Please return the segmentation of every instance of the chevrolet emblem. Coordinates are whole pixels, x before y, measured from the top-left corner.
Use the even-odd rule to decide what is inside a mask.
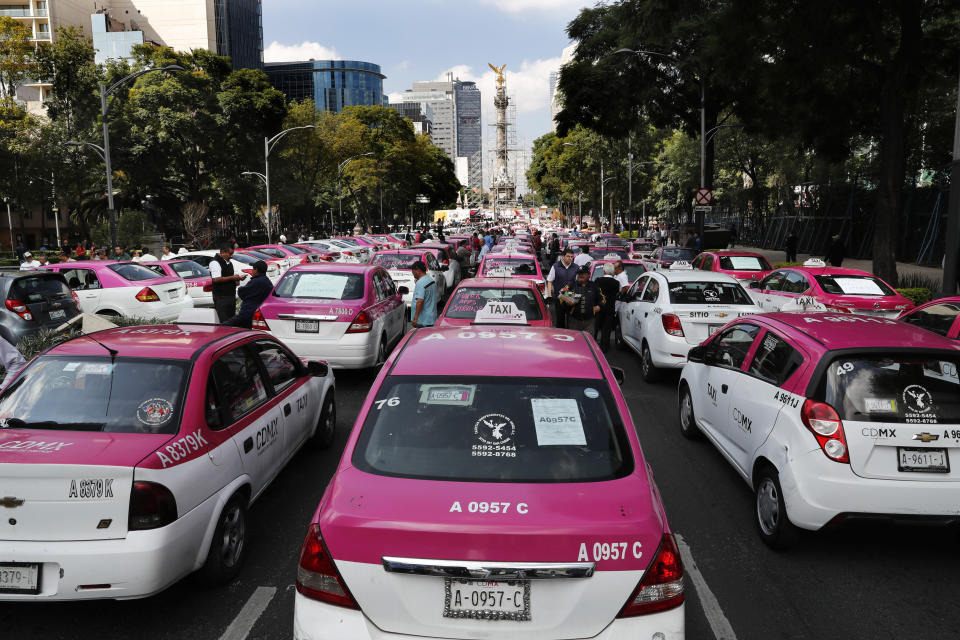
[[[20,506],[24,504],[24,500],[12,496],[8,496],[0,499],[0,507],[11,508],[15,508]]]
[[[716,317],[723,318],[727,317],[728,314],[724,313],[718,313],[717,312]]]
[[[932,434],[925,432],[913,434],[912,440],[918,440],[924,443],[927,443],[938,440],[940,436],[936,434]]]

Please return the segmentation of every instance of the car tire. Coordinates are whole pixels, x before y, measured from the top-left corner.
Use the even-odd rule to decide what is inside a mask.
[[[382,334],[378,343],[374,364],[371,369],[371,372],[375,375],[378,373],[386,361],[388,355],[388,343],[386,334]]]
[[[799,530],[789,519],[783,498],[783,494],[777,471],[773,467],[766,465],[759,470],[755,479],[755,506],[754,513],[755,524],[762,540],[768,546],[774,549],[781,550],[788,548],[795,544],[799,536]]]
[[[332,387],[326,397],[317,423],[315,431],[309,441],[309,446],[314,449],[326,449],[333,445],[336,432],[336,405],[334,392]]]
[[[679,400],[679,418],[681,434],[686,438],[692,440],[698,439],[701,433],[697,424],[693,407],[692,398],[689,388],[686,384],[682,384],[680,389]]]
[[[661,376],[661,371],[654,365],[649,347],[645,341],[642,346],[641,357],[641,371],[644,381],[648,383],[653,383],[658,382]]]
[[[615,343],[617,348],[622,351],[626,351],[629,349],[623,335],[621,322],[618,317],[615,327]]]
[[[246,554],[247,509],[246,500],[243,495],[238,493],[233,495],[221,511],[210,545],[206,561],[200,572],[200,579],[210,586],[227,584],[236,578],[240,571]]]

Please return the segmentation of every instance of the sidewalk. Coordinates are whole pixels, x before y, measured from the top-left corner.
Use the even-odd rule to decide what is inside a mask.
[[[939,282],[943,279],[943,270],[939,268],[920,266],[911,263],[897,262],[897,272],[901,277],[916,274],[924,276]],[[737,246],[736,249],[758,253],[764,256],[771,264],[785,261],[785,253],[781,250],[770,250],[751,247]],[[867,260],[844,259],[842,267],[861,270],[872,273],[872,262]],[[798,252],[797,261],[801,263],[811,257],[822,257]]]

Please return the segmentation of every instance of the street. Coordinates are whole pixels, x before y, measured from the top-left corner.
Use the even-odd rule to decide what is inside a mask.
[[[674,374],[655,386],[641,381],[638,358],[631,353],[610,351],[610,363],[626,370],[625,392],[647,460],[652,467],[674,531],[679,534],[687,572],[686,620],[689,639],[822,639],[941,638],[956,637],[955,621],[960,618],[960,604],[946,595],[960,588],[960,561],[954,552],[958,539],[955,530],[867,523],[817,535],[806,535],[795,549],[781,554],[764,547],[752,525],[753,496],[744,482],[706,440],[691,442],[681,436],[677,425]],[[240,579],[227,588],[206,588],[190,577],[155,597],[132,601],[98,601],[58,604],[24,603],[0,605],[0,626],[6,639],[134,638],[148,640],[192,638],[279,639],[292,637],[293,595],[298,556],[306,526],[332,473],[372,379],[362,373],[340,372],[337,377],[338,433],[334,447],[326,451],[302,450],[250,510],[249,553]]]

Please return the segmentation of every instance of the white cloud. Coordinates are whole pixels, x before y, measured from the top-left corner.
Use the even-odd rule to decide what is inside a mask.
[[[388,93],[388,99],[390,103],[398,103],[402,101],[402,92]]]
[[[522,62],[519,70],[513,70],[508,66],[505,71],[507,93],[519,116],[525,113],[532,113],[549,108],[549,75],[560,68],[561,59],[557,57]],[[495,73],[488,68],[477,75],[469,65],[456,65],[447,69],[436,78],[437,81],[445,81],[449,72],[463,80],[476,82],[482,93],[484,116],[484,122],[491,122],[490,117],[494,112],[493,101],[497,86]]]
[[[285,45],[274,40],[264,51],[264,62],[286,62],[314,60],[334,60],[341,59],[340,55],[333,49],[316,42],[305,41],[299,44]]]
[[[482,0],[483,4],[493,5],[503,11],[510,13],[520,13],[526,11],[564,11],[572,9],[577,9],[592,5],[592,3],[581,0]]]

